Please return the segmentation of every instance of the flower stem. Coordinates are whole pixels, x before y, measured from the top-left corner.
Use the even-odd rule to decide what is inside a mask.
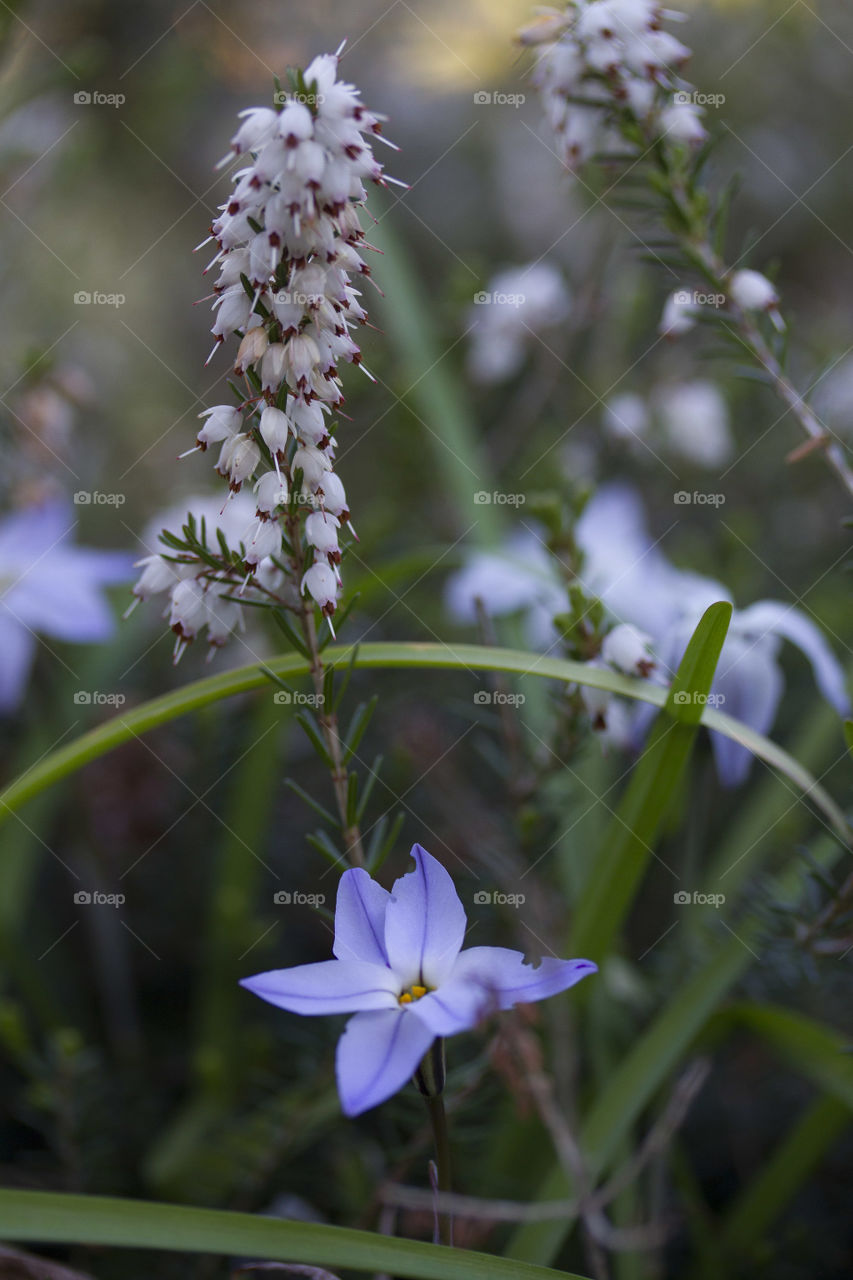
[[[450,1146],[447,1118],[442,1095],[445,1081],[444,1040],[438,1037],[422,1060],[415,1074],[415,1083],[425,1099],[432,1129],[435,1149],[435,1188],[440,1192],[449,1194],[452,1190]],[[434,1242],[452,1246],[453,1240],[452,1214],[448,1212],[443,1214],[436,1213],[436,1238]]]
[[[439,1096],[426,1099],[433,1132],[436,1154],[437,1186],[438,1192],[447,1193],[452,1191],[449,1133],[443,1098]],[[453,1222],[452,1215],[449,1211],[443,1214],[437,1214],[438,1238],[436,1242],[452,1246],[453,1242]]]
[[[319,707],[317,718],[331,765],[330,772],[340,823],[344,853],[351,865],[363,867],[366,861],[358,821],[348,822],[348,772],[344,763],[338,720],[335,711],[325,703],[325,681],[326,669],[319,647],[313,606],[301,597],[299,616],[310,661],[310,671]],[[303,566],[299,550],[301,543],[298,516],[288,515],[286,525],[289,542],[293,550],[292,571],[296,591],[300,591]]]
[[[750,314],[729,298],[728,310],[734,323],[734,334],[748,354],[763,370],[770,385],[808,437],[807,444],[789,459],[794,460],[816,449],[820,449],[848,492],[853,494],[853,471],[840,444],[834,440],[806,400],[791,382],[779,360]],[[658,155],[662,171],[669,184],[669,194],[683,229],[679,235],[682,247],[694,264],[718,293],[727,294],[732,271],[713,247],[707,204],[697,200],[682,176],[673,167],[664,148],[659,148]]]

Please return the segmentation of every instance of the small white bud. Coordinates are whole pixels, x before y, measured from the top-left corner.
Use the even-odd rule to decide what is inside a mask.
[[[182,581],[174,587],[171,596],[169,626],[183,641],[191,641],[207,620],[207,613],[204,586],[199,580],[193,578]]]
[[[282,453],[286,447],[290,433],[290,425],[284,412],[272,406],[266,406],[263,411],[260,420],[260,432],[270,451],[274,454]]]
[[[320,607],[324,613],[329,614],[334,612],[337,598],[338,582],[335,573],[325,560],[319,560],[304,574],[301,585],[303,593],[307,590],[311,596]]]
[[[204,411],[197,416],[208,419],[199,431],[197,437],[197,443],[202,450],[206,449],[208,445],[218,443],[229,438],[239,431],[242,420],[239,410],[232,406],[224,405],[218,405]]]
[[[729,282],[730,295],[737,305],[746,310],[770,311],[778,306],[779,296],[773,284],[761,273],[748,269],[735,271]]]
[[[261,364],[261,377],[264,390],[278,390],[285,376],[286,364],[286,349],[283,343],[273,343],[268,346],[263,356]]]
[[[317,496],[322,498],[322,504],[325,511],[330,513],[345,522],[349,519],[350,513],[348,509],[343,483],[335,473],[331,471],[322,476],[321,482],[317,489]]]
[[[295,453],[292,460],[291,467],[293,474],[300,470],[303,474],[303,488],[307,491],[312,493],[316,491],[320,483],[325,479],[326,473],[331,472],[331,462],[326,453],[312,446],[301,446]]]
[[[230,487],[238,492],[244,480],[250,478],[259,463],[261,456],[259,446],[251,437],[244,433],[239,433],[224,443],[216,468],[219,474],[229,479]]]
[[[245,373],[246,369],[253,365],[262,358],[268,347],[268,337],[265,328],[261,326],[257,326],[248,330],[240,343],[235,364],[235,372],[240,374]]]
[[[243,539],[248,542],[246,554],[246,564],[254,568],[262,561],[270,556],[280,554],[282,546],[281,528],[276,520],[260,519],[251,540]]]
[[[666,301],[659,326],[659,331],[663,336],[674,338],[682,335],[695,328],[697,307],[689,293],[683,289],[671,294]]]
[[[278,507],[286,505],[289,497],[287,486],[283,478],[273,471],[264,474],[257,482],[255,486],[257,512],[261,516],[271,516]]]
[[[603,660],[624,674],[648,678],[655,666],[655,662],[651,652],[652,638],[628,624],[619,624],[605,637],[601,652]]]
[[[319,552],[332,556],[337,561],[341,560],[338,542],[339,519],[327,512],[312,512],[305,520],[305,533],[307,542]]]

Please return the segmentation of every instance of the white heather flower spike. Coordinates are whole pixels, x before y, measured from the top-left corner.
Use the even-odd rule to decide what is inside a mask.
[[[594,155],[612,150],[637,152],[636,127],[641,129],[647,147],[660,139],[680,145],[698,146],[707,138],[700,119],[701,109],[692,102],[680,72],[691,51],[661,27],[661,20],[679,19],[682,15],[661,9],[657,0],[578,0],[568,4],[563,15],[550,10],[519,33],[519,41],[538,50],[534,80],[540,91],[544,113],[554,133],[560,158],[568,171],[575,171]]]
[[[275,108],[255,106],[242,112],[227,155],[218,168],[239,156],[229,191],[203,243],[216,243],[205,273],[216,268],[212,294],[214,344],[208,363],[220,348],[235,340],[232,369],[246,380],[246,399],[238,405],[217,405],[204,411],[193,452],[221,445],[215,469],[229,484],[229,497],[212,512],[203,501],[207,519],[185,535],[183,514],[169,520],[168,531],[184,545],[143,559],[136,598],[168,592],[168,615],[177,639],[175,660],[203,629],[211,646],[219,646],[243,621],[238,597],[301,609],[300,593],[308,593],[329,620],[341,591],[339,530],[345,524],[353,531],[344,486],[334,471],[335,435],[343,393],[338,369],[345,363],[360,365],[361,353],[353,334],[369,320],[354,280],[371,274],[362,254],[367,247],[358,212],[366,201],[365,184],[389,182],[372,150],[384,119],[365,108],[356,87],[338,78],[339,52],[315,57],[301,78],[316,94],[278,93]],[[286,518],[289,562],[302,566],[290,578],[281,566]],[[293,501],[293,477],[301,473],[302,492]],[[239,491],[253,481],[253,499]]]

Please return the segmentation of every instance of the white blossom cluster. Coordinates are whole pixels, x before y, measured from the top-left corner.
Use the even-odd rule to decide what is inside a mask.
[[[701,121],[702,109],[679,73],[692,52],[669,32],[662,29],[662,20],[681,17],[652,0],[571,0],[565,11],[542,10],[539,19],[521,31],[520,42],[540,48],[534,79],[540,91],[545,113],[556,139],[561,160],[573,172],[594,155],[616,151],[661,137],[690,145],[700,145],[707,136]]]
[[[381,118],[364,108],[357,88],[337,78],[339,55],[319,55],[294,81],[294,91],[276,93],[277,108],[256,107],[245,111],[224,163],[236,156],[246,161],[233,175],[231,192],[211,226],[210,238],[219,249],[207,269],[219,267],[214,289],[213,354],[232,335],[239,341],[234,368],[249,389],[242,405],[217,405],[203,412],[195,449],[220,446],[215,470],[228,482],[231,498],[253,481],[254,515],[238,539],[245,549],[245,589],[262,585],[284,552],[284,518],[295,513],[300,539],[301,590],[331,619],[341,587],[339,533],[351,520],[344,487],[334,469],[335,441],[331,416],[344,400],[338,370],[340,362],[360,363],[360,351],[351,331],[368,318],[352,278],[370,276],[359,250],[365,240],[357,209],[366,202],[365,180],[384,184],[383,170],[373,154],[370,140],[380,134]],[[223,591],[205,563],[197,562],[195,576],[182,570],[181,581],[150,559],[135,590],[143,598],[155,591],[170,591],[170,624],[182,645],[207,625],[210,643],[222,644],[230,628],[211,621],[209,593]],[[235,626],[240,606],[224,614]]]

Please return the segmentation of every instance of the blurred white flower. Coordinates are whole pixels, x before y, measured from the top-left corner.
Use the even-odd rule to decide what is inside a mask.
[[[649,678],[655,665],[651,650],[653,641],[651,637],[627,623],[618,623],[606,636],[602,644],[601,657],[605,662],[624,674]]]
[[[102,591],[104,586],[128,581],[132,576],[132,558],[129,554],[76,547],[72,540],[75,521],[70,507],[65,501],[53,500],[6,516],[0,522],[0,711],[12,711],[22,700],[40,634],[75,643],[105,642],[114,631],[114,617]]]
[[[468,359],[470,372],[475,381],[485,384],[501,382],[512,376],[523,364],[528,348],[542,335],[564,323],[571,312],[571,295],[562,275],[554,266],[542,262],[500,271],[491,281],[488,290],[478,295],[469,314],[470,349]]]
[[[661,27],[661,19],[679,17],[675,12],[662,10],[656,0],[573,0],[562,17],[522,31],[520,41],[540,50],[533,78],[540,91],[544,113],[553,131],[561,161],[572,172],[598,153],[635,148],[620,131],[628,114],[649,139],[662,138],[693,145],[705,139],[699,108],[674,96],[685,89],[679,74],[691,51]]]
[[[665,439],[675,452],[702,467],[717,467],[730,459],[734,449],[726,402],[717,385],[702,378],[660,387],[654,395],[654,406],[660,417]]]
[[[660,112],[660,129],[667,138],[693,146],[699,146],[709,137],[701,122],[703,108],[688,102],[675,102]]]
[[[218,495],[195,496],[172,506],[149,524],[142,540],[151,553],[136,563],[142,572],[133,589],[134,596],[143,601],[168,591],[164,613],[178,639],[175,649],[176,660],[181,656],[184,647],[206,628],[211,651],[222,646],[234,629],[244,623],[239,603],[225,598],[234,594],[234,583],[218,580],[205,561],[190,557],[181,558],[181,553],[162,543],[159,535],[163,530],[181,539],[190,515],[194,518],[197,538],[213,554],[220,555],[219,537],[220,533],[231,551],[237,551],[241,543],[247,548],[247,557],[254,567],[266,564],[271,571],[274,567],[264,554],[253,556],[252,549],[264,551],[257,542],[263,522],[255,518],[255,503],[244,493],[233,494],[223,503]],[[248,599],[258,599],[257,594],[249,588]],[[273,526],[279,544],[278,526]]]
[[[813,407],[820,418],[832,429],[847,437],[853,436],[853,356],[848,355],[835,363],[819,381],[813,397]]]
[[[694,302],[691,294],[683,290],[678,290],[669,295],[665,303],[659,325],[659,331],[663,336],[674,339],[694,329],[699,308]]]
[[[602,421],[605,430],[613,439],[636,442],[645,438],[650,427],[650,415],[645,401],[641,395],[633,392],[623,392],[612,396],[605,402]]]
[[[773,284],[761,273],[748,269],[744,269],[734,272],[729,282],[729,291],[732,298],[739,306],[746,310],[770,311],[778,306],[779,296]]]

